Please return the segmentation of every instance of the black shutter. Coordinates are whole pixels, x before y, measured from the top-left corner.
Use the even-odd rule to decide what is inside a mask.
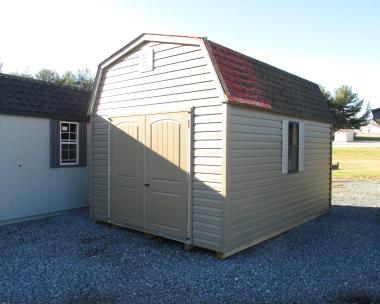
[[[59,150],[60,152],[59,145],[59,120],[51,120],[50,123],[50,167],[52,168],[56,168],[60,167],[60,163],[59,158],[60,160]]]
[[[84,122],[83,122],[79,124],[79,166],[84,167],[88,166],[87,165],[87,124]]]

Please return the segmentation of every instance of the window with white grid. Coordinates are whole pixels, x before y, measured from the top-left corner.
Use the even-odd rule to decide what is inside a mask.
[[[61,121],[60,124],[60,165],[74,165],[79,163],[78,142],[79,142],[78,135],[79,124],[75,122],[69,122]]]

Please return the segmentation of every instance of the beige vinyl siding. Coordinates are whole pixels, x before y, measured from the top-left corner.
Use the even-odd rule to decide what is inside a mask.
[[[96,108],[98,115],[104,115],[115,109],[118,111],[123,108],[140,107],[150,105],[159,105],[171,103],[184,103],[188,106],[200,106],[220,103],[221,92],[219,90],[211,71],[211,67],[206,52],[199,46],[193,46],[166,44],[157,44],[153,46],[149,45],[144,46],[154,48],[154,71],[140,73],[139,69],[139,50],[132,55],[123,58],[116,63],[103,74],[103,77],[96,101]]]
[[[193,227],[193,244],[215,250],[220,250],[222,243],[222,225],[223,221],[222,210],[223,199],[221,194],[222,190],[222,146],[224,142],[222,139],[222,131],[223,109],[221,104],[220,106],[200,107],[194,109],[194,115],[193,119],[194,123],[193,154],[193,203],[192,223]]]
[[[228,136],[228,180],[226,238],[227,246],[226,250],[230,251],[248,244],[254,244],[293,227],[326,211],[329,207],[330,157],[330,125],[328,124],[295,119],[289,117],[262,112],[234,106],[229,106],[229,114],[230,128]],[[290,174],[282,174],[282,120],[304,122],[304,171]]]
[[[92,120],[92,200],[91,211],[93,218],[97,220],[108,221],[108,145],[108,122],[102,117],[97,115],[93,115]]]
[[[141,48],[154,48],[154,70],[147,72],[139,72],[139,56],[141,49],[131,52],[106,69],[103,74],[95,104],[93,124],[94,129],[93,142],[93,210],[94,218],[104,220],[108,212],[108,161],[107,157],[108,139],[108,117],[181,110],[193,108],[192,159],[192,236],[193,244],[215,250],[221,250],[222,220],[221,212],[222,208],[221,192],[222,188],[221,168],[222,164],[222,102],[224,98],[223,93],[212,69],[211,63],[204,48],[198,45],[184,45],[164,43],[148,43]]]

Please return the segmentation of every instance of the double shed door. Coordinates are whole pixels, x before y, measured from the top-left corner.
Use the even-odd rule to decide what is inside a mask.
[[[111,196],[110,205],[111,221],[117,224],[131,227],[171,238],[184,240],[188,238],[189,204],[188,200],[189,144],[189,112],[178,112],[174,113],[154,114],[112,118],[111,141]]]

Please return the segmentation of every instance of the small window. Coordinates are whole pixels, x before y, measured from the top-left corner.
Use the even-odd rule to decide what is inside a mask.
[[[288,129],[288,173],[297,172],[299,171],[299,142],[300,144],[299,135],[299,123],[295,122],[289,122]]]
[[[79,163],[79,153],[78,136],[79,124],[75,122],[67,122],[61,121],[60,124],[60,165],[75,165]]]
[[[83,122],[63,121],[52,119],[50,125],[50,168],[75,167],[83,167],[87,166],[87,123]]]

